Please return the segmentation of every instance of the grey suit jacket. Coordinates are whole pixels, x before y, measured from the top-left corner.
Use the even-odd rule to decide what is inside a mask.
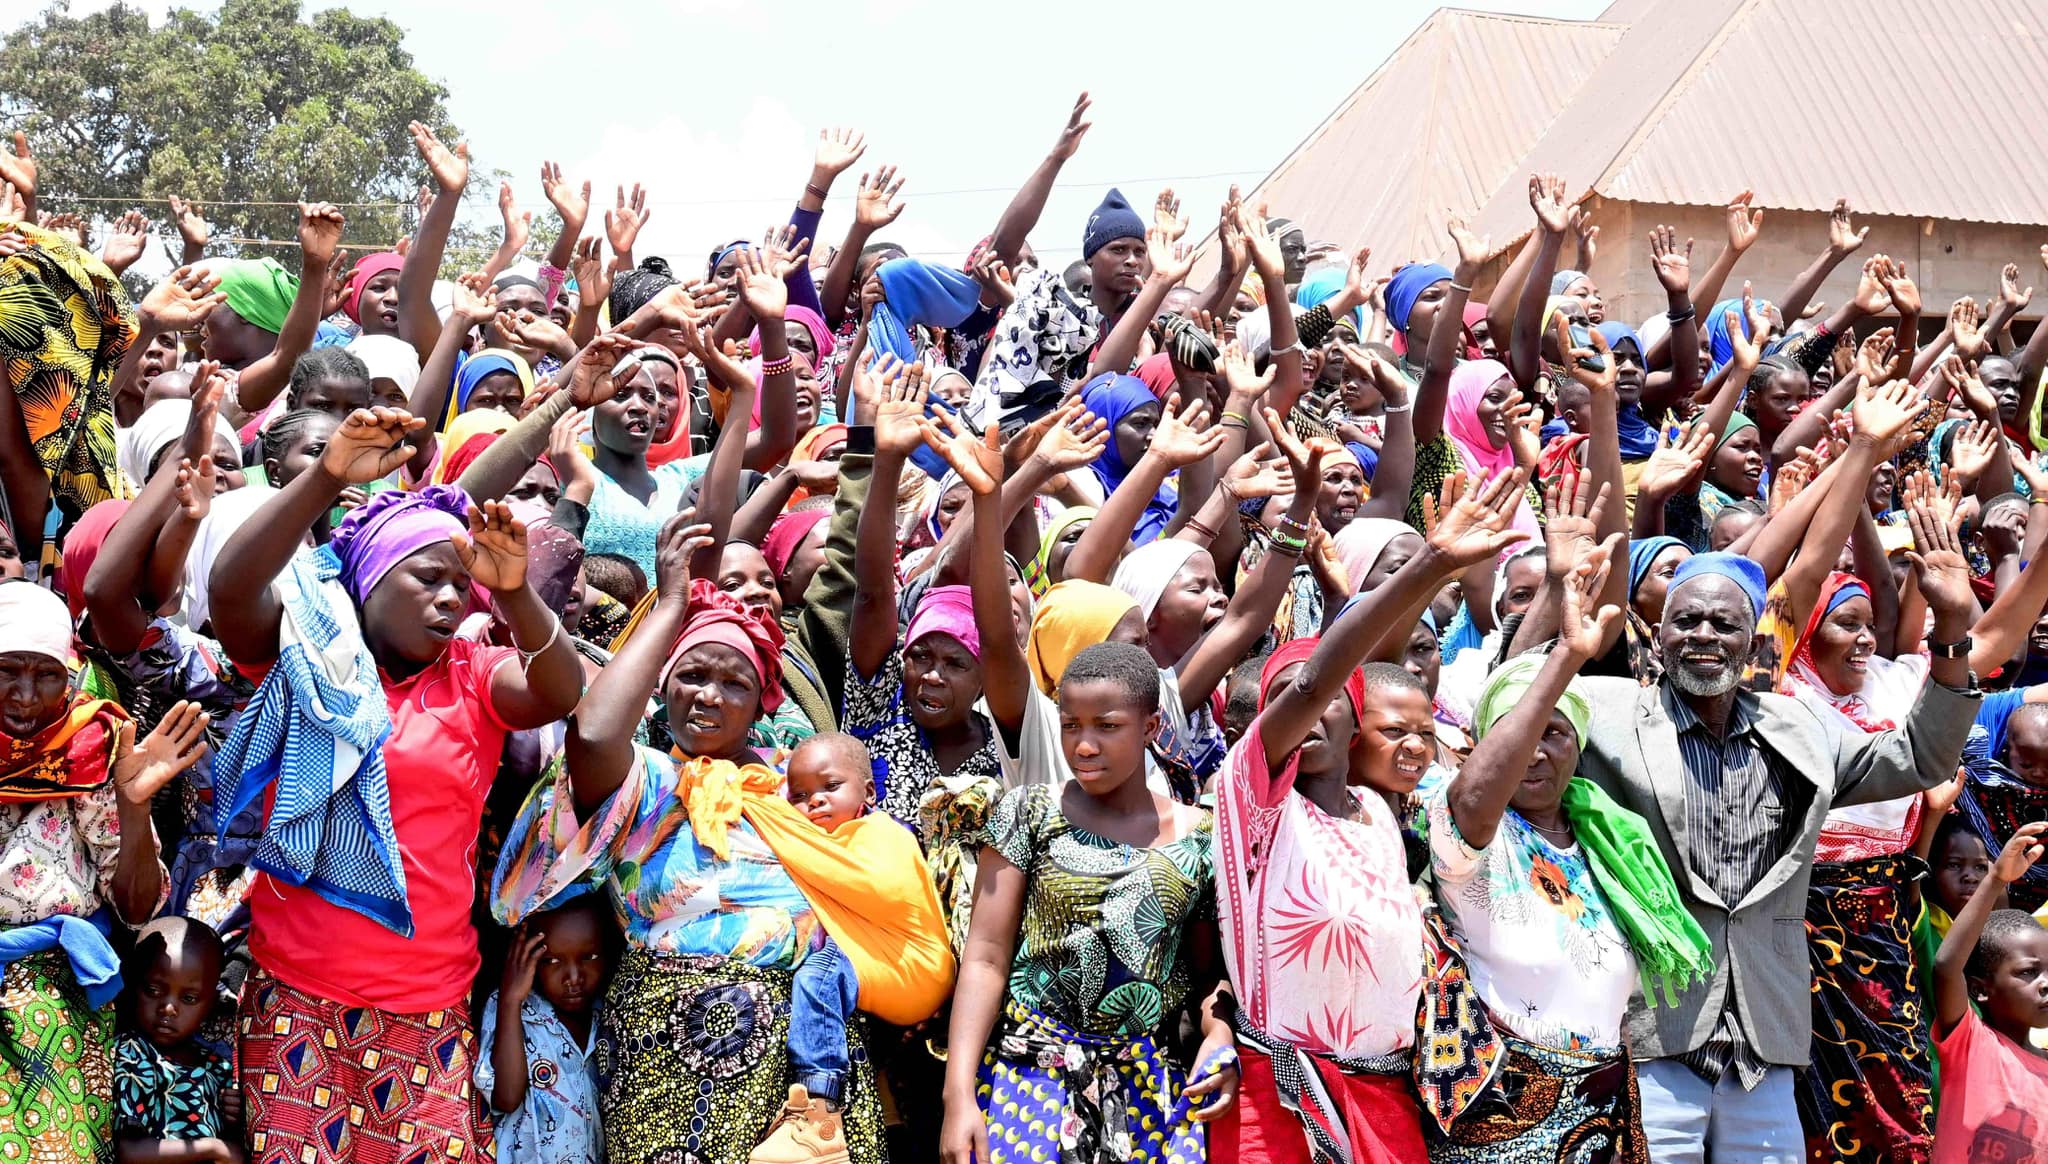
[[[1734,1013],[1749,1043],[1766,1062],[1796,1067],[1809,1062],[1811,977],[1804,921],[1811,868],[1822,823],[1830,807],[1898,799],[1952,778],[1979,700],[1928,681],[1901,729],[1873,734],[1845,732],[1792,697],[1756,695],[1756,734],[1792,775],[1784,794],[1786,816],[1801,823],[1791,843],[1740,902],[1723,902],[1690,858],[1684,822],[1686,797],[1699,794],[1688,782],[1675,728],[1656,687],[1642,688],[1631,679],[1581,678],[1592,712],[1579,771],[1647,821],[1692,915],[1712,941],[1715,969],[1711,979],[1679,996],[1678,1005],[1650,1007],[1640,995],[1632,999],[1624,1030],[1631,1050],[1639,1058],[1675,1056],[1696,1049],[1711,1036],[1732,992]]]

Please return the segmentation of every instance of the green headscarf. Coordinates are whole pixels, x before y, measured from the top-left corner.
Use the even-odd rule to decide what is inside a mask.
[[[1567,785],[1560,804],[1587,855],[1590,868],[1637,960],[1645,1000],[1655,1008],[1660,988],[1665,1004],[1675,1006],[1679,992],[1712,975],[1712,944],[1679,899],[1676,883],[1642,817],[1618,805],[1603,789],[1577,775]],[[1527,693],[1548,656],[1523,653],[1492,673],[1472,713],[1474,740],[1479,739]],[[1559,700],[1557,708],[1571,723],[1583,747],[1591,707],[1575,682]]]
[[[1719,440],[1724,443],[1732,438],[1745,428],[1753,428],[1757,427],[1755,420],[1742,412],[1738,411],[1732,414]]]
[[[254,260],[229,260],[211,265],[210,270],[220,279],[219,290],[225,297],[227,306],[244,320],[265,331],[280,333],[300,282],[273,258]]]
[[[1049,576],[1050,559],[1062,535],[1076,523],[1093,519],[1098,511],[1095,507],[1078,506],[1065,509],[1047,524],[1038,551],[1022,574],[1035,597],[1042,597],[1053,584]]]

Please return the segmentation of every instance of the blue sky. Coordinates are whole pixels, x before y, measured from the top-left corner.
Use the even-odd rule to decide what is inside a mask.
[[[480,166],[509,170],[522,207],[545,210],[537,175],[542,160],[559,160],[571,178],[591,177],[607,201],[617,183],[643,182],[655,211],[637,252],[670,256],[684,270],[714,246],[782,220],[804,183],[820,126],[855,125],[867,133],[868,155],[836,188],[820,235],[840,238],[859,171],[884,161],[899,165],[909,209],[884,235],[929,258],[955,258],[990,228],[1016,186],[1045,154],[1079,91],[1094,95],[1093,127],[1032,239],[1048,263],[1075,257],[1085,215],[1112,183],[1142,207],[1166,184],[1180,193],[1197,235],[1207,230],[1231,181],[1250,187],[1312,130],[1439,5],[1405,0],[1329,6],[1196,2],[1151,9],[1092,0],[1052,0],[1000,11],[991,5],[898,0],[815,2],[532,0],[351,0],[353,11],[385,15],[403,25],[418,66],[450,88],[450,110]],[[1469,6],[1575,19],[1595,17],[1606,0],[1507,1]],[[105,0],[73,0],[74,13],[106,6]],[[172,5],[143,0],[154,17]]]

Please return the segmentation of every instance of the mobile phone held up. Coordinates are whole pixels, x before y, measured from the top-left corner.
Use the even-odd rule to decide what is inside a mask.
[[[1569,324],[1569,333],[1573,348],[1578,349],[1594,349],[1591,329],[1578,324]],[[1604,372],[1608,366],[1605,357],[1595,354],[1577,359],[1579,366],[1593,372]]]

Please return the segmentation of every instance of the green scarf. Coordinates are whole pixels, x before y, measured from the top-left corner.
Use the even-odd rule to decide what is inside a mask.
[[[1646,1001],[1655,1008],[1660,987],[1666,1005],[1676,1006],[1678,992],[1711,975],[1713,968],[1711,943],[1680,901],[1675,881],[1642,817],[1618,805],[1605,791],[1582,777],[1575,777],[1567,785],[1560,804],[1586,853],[1589,867],[1637,961]],[[1475,739],[1481,738],[1529,691],[1548,656],[1529,652],[1509,660],[1493,672],[1474,707],[1472,723]],[[1568,686],[1555,709],[1570,721],[1582,745],[1587,736],[1591,706],[1575,684]]]
[[[258,260],[229,260],[214,264],[210,270],[220,279],[219,291],[225,296],[227,306],[245,321],[267,332],[280,333],[300,282],[274,259],[265,258]]]

